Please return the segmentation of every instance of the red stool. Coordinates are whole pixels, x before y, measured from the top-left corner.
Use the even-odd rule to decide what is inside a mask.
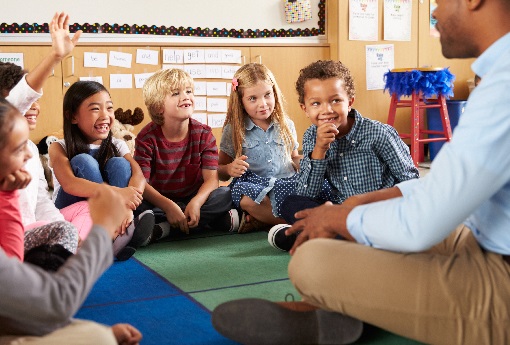
[[[439,68],[401,68],[399,69],[394,69],[385,74],[386,84],[385,89],[393,90],[387,83],[400,79],[400,74],[410,72],[414,73],[411,84],[411,88],[401,93],[395,91],[391,92],[391,99],[387,123],[394,127],[396,112],[397,108],[412,108],[411,115],[411,133],[400,133],[400,137],[410,139],[411,149],[411,156],[415,165],[424,160],[424,156],[423,143],[442,141],[450,142],[452,134],[446,103],[446,97],[449,96],[447,91],[451,92],[451,88],[444,89],[431,87],[431,84],[427,84],[428,89],[425,92],[418,87],[413,87],[417,81],[417,76],[432,77],[429,73],[445,72],[445,69]],[[422,110],[429,108],[439,108],[443,127],[443,131],[437,131],[424,129],[424,125],[421,116]],[[432,138],[425,138],[423,134],[434,134],[443,136]],[[451,76],[451,80],[445,81],[449,83],[453,80],[453,75],[447,72]],[[409,98],[402,101],[401,96],[406,96]],[[429,98],[432,94],[437,96],[437,98]],[[402,82],[402,79],[397,82]]]

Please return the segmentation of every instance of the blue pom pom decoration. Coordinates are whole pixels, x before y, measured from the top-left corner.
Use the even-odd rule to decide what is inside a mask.
[[[384,91],[388,90],[391,95],[396,94],[399,100],[403,96],[411,96],[414,91],[421,92],[424,98],[429,98],[435,95],[444,95],[447,99],[453,95],[453,81],[455,80],[455,76],[447,68],[437,71],[431,71],[411,70],[403,72],[395,72],[389,71],[384,74],[385,86]]]

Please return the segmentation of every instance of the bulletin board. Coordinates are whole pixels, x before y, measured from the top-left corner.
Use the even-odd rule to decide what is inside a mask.
[[[48,33],[48,21],[56,10],[65,11],[71,18],[70,32],[81,30],[85,33],[139,35],[207,37],[242,38],[263,38],[319,36],[325,34],[326,0],[297,0],[310,2],[311,19],[305,21],[290,23],[286,21],[285,8],[286,0],[268,0],[258,1],[236,0],[195,0],[191,2],[183,1],[154,0],[150,2],[143,2],[131,0],[90,0],[83,2],[77,2],[65,0],[54,0],[49,7],[47,2],[36,0],[24,0],[21,7],[18,2],[10,1],[2,6],[2,22],[0,26],[0,34]]]

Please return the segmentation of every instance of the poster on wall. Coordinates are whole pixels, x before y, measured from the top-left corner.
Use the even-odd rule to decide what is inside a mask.
[[[24,68],[24,58],[23,53],[0,53],[0,62],[8,63],[12,63],[21,67],[22,68]]]
[[[349,40],[376,41],[378,40],[378,0],[349,0]]]
[[[412,8],[412,0],[384,0],[384,40],[405,41],[411,41],[411,30]]]
[[[373,90],[384,89],[385,84],[384,79],[384,74],[389,70],[394,69],[394,44],[386,44],[382,45],[366,45],[366,78],[367,90]]]
[[[435,26],[436,25],[436,21],[432,16],[432,14],[437,6],[436,0],[430,0],[430,36],[435,37],[439,37],[439,33]]]

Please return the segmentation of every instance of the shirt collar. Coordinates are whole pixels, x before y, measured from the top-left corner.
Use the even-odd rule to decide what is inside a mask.
[[[357,136],[357,132],[358,133],[363,121],[363,117],[361,115],[356,109],[352,108],[351,107],[351,111],[348,113],[348,117],[354,117],[355,120],[351,129],[345,136],[341,138],[346,140],[349,141],[353,139]]]
[[[249,116],[245,116],[244,120],[245,128],[247,131],[251,130],[255,127],[260,128],[255,124],[254,123]],[[268,130],[272,127],[274,123],[272,122],[271,122],[268,128]]]
[[[506,51],[510,48],[510,32],[500,38],[496,41],[480,55],[472,65],[471,68],[476,74],[482,78],[490,69],[503,54]]]

